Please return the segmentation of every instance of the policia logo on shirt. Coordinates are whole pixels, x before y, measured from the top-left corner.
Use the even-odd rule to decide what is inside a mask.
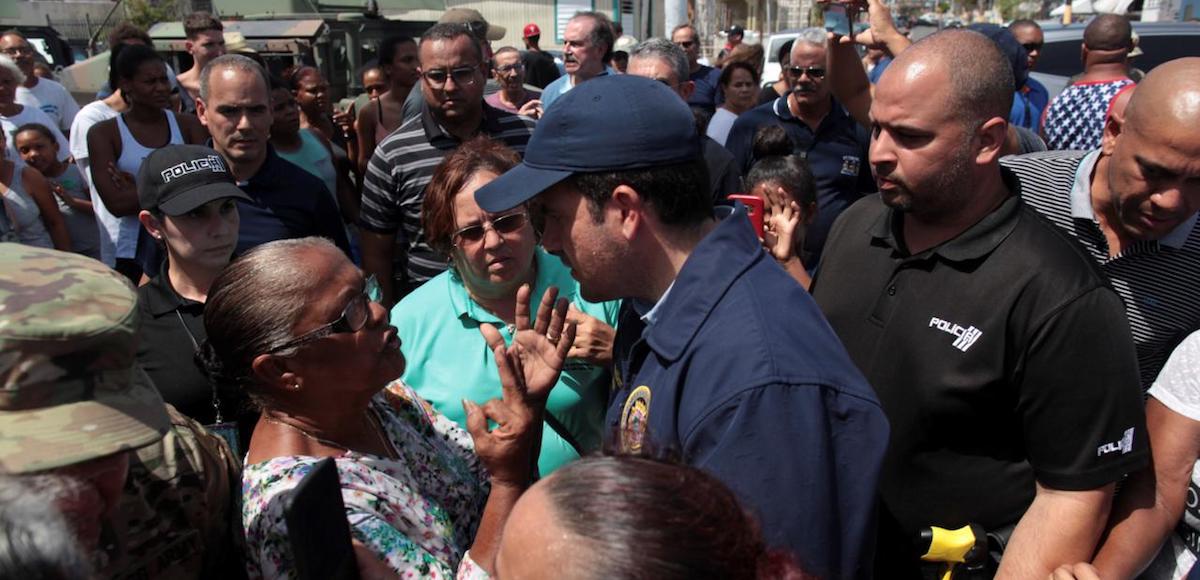
[[[649,387],[642,385],[633,390],[627,398],[623,408],[620,424],[621,451],[628,453],[639,453],[642,449],[648,424],[651,398],[652,394]]]

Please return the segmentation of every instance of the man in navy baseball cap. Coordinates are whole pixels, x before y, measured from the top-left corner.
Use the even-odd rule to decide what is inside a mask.
[[[887,441],[888,425],[876,398],[809,296],[764,250],[742,207],[713,209],[698,133],[687,105],[666,84],[643,77],[616,75],[591,80],[572,89],[538,122],[521,164],[477,191],[476,200],[483,210],[496,213],[535,199],[544,217],[542,244],[570,267],[584,298],[593,301],[624,299],[613,354],[617,385],[610,397],[605,430],[611,446],[632,454],[651,449],[678,451],[687,463],[709,470],[731,487],[762,522],[766,543],[793,550],[807,572],[823,577],[869,576],[876,482]]]

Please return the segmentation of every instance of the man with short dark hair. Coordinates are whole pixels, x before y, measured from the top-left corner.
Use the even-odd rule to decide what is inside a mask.
[[[880,481],[881,513],[876,572],[882,578],[917,578],[943,572],[945,564],[920,562],[919,534],[931,526],[953,529],[970,524],[1007,540],[997,573],[992,561],[983,573],[1012,578],[1046,578],[1059,565],[1089,559],[1103,531],[1116,481],[1147,463],[1148,445],[1133,342],[1117,296],[1079,249],[1017,196],[1023,185],[998,163],[1008,135],[1007,118],[1013,100],[1011,67],[991,39],[970,30],[949,30],[928,36],[898,55],[881,78],[869,110],[873,128],[870,157],[881,195],[864,198],[842,214],[830,234],[811,292],[852,357],[876,391],[894,430]]]
[[[529,23],[524,28],[522,37],[525,47],[521,58],[526,70],[528,83],[542,89],[561,76],[560,72],[552,56],[541,50],[539,46],[541,31],[536,23]]]
[[[268,83],[265,72],[256,62],[242,55],[228,54],[210,61],[200,73],[197,115],[211,135],[211,145],[226,161],[239,186],[254,202],[239,201],[240,226],[236,253],[240,254],[253,247],[275,240],[314,236],[327,237],[349,256],[351,251],[335,199],[321,179],[279,157],[269,142],[269,133],[272,122]]]
[[[1009,24],[1008,29],[1016,40],[1026,52],[1026,77],[1023,85],[1019,86],[1010,116],[1010,122],[1021,127],[1037,132],[1042,114],[1049,102],[1049,94],[1044,85],[1030,75],[1040,55],[1044,42],[1043,31],[1034,20],[1020,19]]]
[[[1070,86],[1051,101],[1045,110],[1042,131],[1048,148],[1052,150],[1074,150],[1089,151],[1100,147],[1105,123],[1105,116],[1112,99],[1125,87],[1134,84],[1128,76],[1128,55],[1133,47],[1131,25],[1126,17],[1113,14],[1102,14],[1095,17],[1085,29],[1082,50],[1084,73]]]
[[[1100,148],[1089,152],[1059,152],[1006,158],[1003,164],[1023,178],[1022,195],[1028,203],[1081,244],[1109,279],[1124,303],[1136,343],[1142,389],[1149,388],[1175,346],[1200,325],[1200,227],[1197,223],[1200,200],[1200,172],[1195,160],[1200,156],[1200,59],[1187,57],[1159,65],[1135,88],[1123,116],[1110,113]]]
[[[808,226],[802,262],[811,268],[818,266],[827,234],[838,215],[866,193],[876,191],[867,159],[869,136],[866,129],[859,126],[832,95],[826,77],[826,32],[818,27],[801,30],[793,45],[789,65],[781,70],[790,88],[785,95],[740,115],[733,124],[725,145],[734,156],[741,174],[746,175],[756,161],[753,149],[754,136],[762,126],[773,125],[784,127],[798,154],[807,160],[816,182],[818,210],[816,219]]]
[[[632,50],[627,74],[653,79],[667,85],[687,103],[694,89],[694,81],[686,80],[687,58],[685,51],[678,44],[659,38],[651,38],[635,46]],[[702,136],[702,155],[706,165],[711,192],[715,203],[725,200],[727,196],[741,191],[741,178],[733,156],[721,145],[707,136]]]
[[[765,253],[742,208],[720,207],[714,216],[691,110],[662,83],[631,75],[613,75],[582,84],[546,113],[530,142],[526,161],[476,192],[476,200],[485,212],[502,212],[537,197],[544,212],[543,247],[564,259],[588,301],[625,298],[614,347],[615,387],[610,397],[606,434],[612,446],[628,453],[663,451],[677,453],[686,463],[708,470],[730,486],[762,524],[765,544],[792,550],[807,573],[828,578],[868,578],[876,475],[887,441],[887,426],[876,400],[804,290]],[[622,111],[622,123],[611,123],[611,111]]]
[[[420,62],[422,105],[420,114],[408,119],[377,146],[365,174],[360,219],[363,268],[368,274],[375,275],[383,291],[384,303],[389,305],[405,295],[413,288],[445,270],[447,260],[430,248],[424,237],[422,222],[424,191],[441,159],[463,141],[481,133],[502,141],[518,152],[522,152],[534,125],[532,120],[499,110],[485,103],[483,94],[488,65],[479,39],[465,25],[442,23],[431,27],[421,38],[418,49]]]
[[[185,49],[193,58],[193,67],[177,76],[178,82],[182,89],[180,95],[182,112],[194,112],[196,108],[195,99],[200,96],[200,73],[209,62],[225,53],[225,42],[223,34],[223,24],[208,12],[199,11],[189,14],[183,21],[186,38]]]
[[[713,67],[701,64],[699,60],[701,48],[699,36],[695,28],[689,22],[676,26],[671,33],[671,41],[682,49],[686,55],[688,61],[689,73],[688,77],[695,87],[688,101],[689,106],[699,108],[711,114],[723,101],[719,80],[721,71]]]
[[[611,70],[604,64],[610,60],[615,44],[615,39],[610,19],[601,12],[577,12],[568,22],[563,34],[564,42],[563,58],[566,74],[546,86],[542,96],[543,109],[547,109],[561,96],[577,85],[590,79],[609,74]]]
[[[36,51],[21,32],[15,30],[8,30],[0,34],[0,52],[11,58],[25,76],[25,81],[16,89],[16,103],[40,109],[52,119],[62,134],[69,134],[72,123],[80,108],[67,89],[54,80],[42,78],[34,74],[34,66],[36,62]]]

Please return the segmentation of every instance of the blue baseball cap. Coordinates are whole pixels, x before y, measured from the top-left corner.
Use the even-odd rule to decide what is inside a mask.
[[[522,163],[475,192],[476,201],[483,210],[495,213],[518,206],[573,174],[644,168],[681,163],[698,159],[701,155],[701,144],[692,112],[679,95],[659,81],[631,75],[607,75],[583,82],[555,101],[539,121],[527,146]]]

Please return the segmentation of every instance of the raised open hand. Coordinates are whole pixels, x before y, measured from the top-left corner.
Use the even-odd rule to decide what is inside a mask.
[[[770,201],[771,209],[767,213],[764,228],[763,245],[777,261],[785,262],[796,256],[795,250],[801,221],[801,212],[798,204],[794,201],[787,199],[777,200],[773,195]]]
[[[518,375],[525,396],[530,403],[543,405],[551,390],[557,381],[576,335],[576,324],[567,322],[568,303],[566,299],[557,299],[558,291],[556,287],[549,287],[542,298],[535,317],[531,319],[530,301],[532,292],[530,285],[523,285],[517,292],[514,324],[515,328],[512,343],[506,346],[503,338],[497,329],[487,324],[480,324],[480,330],[489,346],[493,351],[502,346],[510,359],[515,357],[521,369]]]

